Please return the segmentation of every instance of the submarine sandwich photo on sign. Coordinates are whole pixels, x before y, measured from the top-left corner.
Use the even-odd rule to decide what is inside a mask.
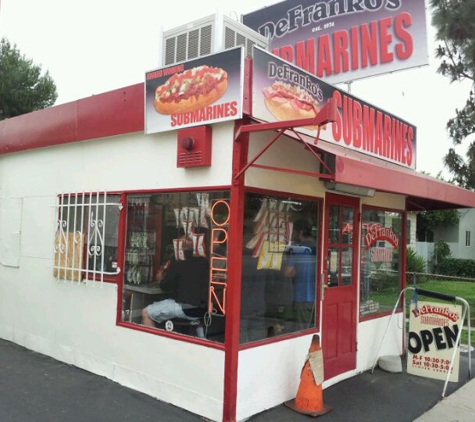
[[[194,60],[177,64],[166,68],[154,70],[146,73],[145,90],[145,132],[149,134],[224,121],[242,118],[243,78],[243,48],[237,48]]]

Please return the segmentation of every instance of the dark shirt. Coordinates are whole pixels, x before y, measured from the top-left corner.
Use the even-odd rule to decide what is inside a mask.
[[[209,265],[208,260],[202,257],[193,257],[191,253],[185,253],[186,260],[180,261],[173,261],[167,271],[165,276],[160,285],[163,289],[172,291],[174,300],[179,303],[206,308],[208,299],[209,279]]]

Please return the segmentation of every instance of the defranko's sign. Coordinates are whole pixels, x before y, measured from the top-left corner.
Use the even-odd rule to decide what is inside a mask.
[[[411,304],[408,339],[407,372],[419,376],[444,380],[450,371],[449,381],[458,382],[460,351],[456,341],[461,325],[462,306],[458,305],[425,302],[419,301],[416,307],[415,302]],[[453,363],[450,362],[455,355]]]
[[[258,47],[254,47],[253,56],[252,100],[252,115],[267,122],[303,119],[315,117],[330,98],[335,100],[338,112],[336,121],[321,128],[318,141],[325,141],[410,168],[415,169],[416,163],[416,127],[402,119],[362,100],[321,80],[301,69]],[[309,126],[298,129],[314,136],[319,128]]]
[[[270,48],[274,54],[292,63],[314,75],[332,84],[350,81],[370,76],[428,64],[425,0],[287,0],[243,16],[243,23],[270,39]]]

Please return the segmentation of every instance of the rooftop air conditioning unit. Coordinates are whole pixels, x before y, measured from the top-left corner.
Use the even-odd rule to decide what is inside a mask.
[[[246,56],[251,57],[253,44],[268,50],[269,43],[268,39],[260,34],[241,23],[229,17],[217,13],[181,26],[163,32],[162,37],[162,61],[161,65],[165,67],[180,63],[240,46],[244,47]]]

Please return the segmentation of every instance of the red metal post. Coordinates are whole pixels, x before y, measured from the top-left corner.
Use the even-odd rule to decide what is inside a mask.
[[[233,154],[232,183],[230,197],[230,213],[231,217],[229,228],[228,255],[227,314],[225,328],[225,354],[224,377],[223,422],[234,422],[236,418],[237,396],[238,364],[240,325],[241,291],[243,234],[244,202],[244,177],[237,178],[233,177],[245,166],[247,159],[249,134],[242,134],[234,141]]]

